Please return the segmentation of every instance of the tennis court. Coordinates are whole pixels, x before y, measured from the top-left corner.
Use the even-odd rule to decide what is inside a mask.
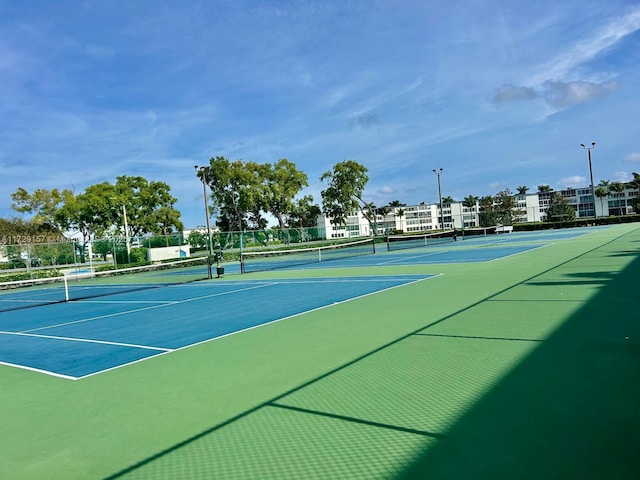
[[[109,299],[96,299],[24,309],[19,316],[0,317],[0,363],[29,369],[70,379],[77,379],[183,348],[360,297],[429,278],[430,276],[405,275],[399,276],[343,277],[290,280],[194,283],[109,295]],[[208,315],[202,315],[202,309],[208,309]]]
[[[640,434],[637,400],[640,395],[640,335],[638,283],[640,276],[640,226],[629,225],[547,232],[514,233],[462,239],[447,244],[371,254],[190,283],[0,313],[0,353],[15,355],[0,367],[1,423],[0,477],[16,479],[143,479],[228,478],[232,479],[603,478],[637,478],[640,468],[635,451]],[[50,363],[28,366],[28,358]],[[52,375],[11,364],[57,373]]]

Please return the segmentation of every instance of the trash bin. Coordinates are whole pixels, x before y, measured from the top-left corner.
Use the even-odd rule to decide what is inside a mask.
[[[217,276],[219,277],[224,274],[224,267],[222,266],[217,266],[216,269]]]

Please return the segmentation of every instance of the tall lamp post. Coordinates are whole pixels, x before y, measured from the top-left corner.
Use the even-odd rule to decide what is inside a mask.
[[[590,183],[591,193],[594,211],[594,217],[596,217],[595,210],[595,198],[594,187],[592,167],[591,152],[592,149],[595,148],[595,142],[592,142],[591,146],[587,148],[584,144],[580,144],[588,153],[588,157],[590,176]]]
[[[208,240],[208,244],[209,256],[207,263],[208,267],[208,278],[211,279],[213,278],[212,271],[212,265],[213,249],[211,233],[208,205],[206,191],[206,184],[203,171],[202,171],[204,167],[200,167],[196,165],[194,167],[196,174],[200,173],[200,178],[202,182],[203,188],[203,195],[205,211]]]
[[[441,230],[444,231],[444,219],[442,205],[442,200],[441,189],[440,176],[443,171],[443,168],[438,169],[440,170],[433,169],[433,171],[437,176],[438,190],[439,196],[439,200],[440,218]]]
[[[130,252],[130,243],[128,227],[128,223],[126,209],[125,205],[123,202],[122,206],[124,221],[125,238],[127,255],[127,260],[129,264],[131,263]]]
[[[123,202],[121,206],[123,214],[124,228],[125,239],[125,243],[127,255],[127,263],[131,264],[130,251],[130,241],[128,227],[128,220],[127,216],[126,207],[123,200],[119,198],[115,197],[111,197],[112,200],[120,202],[121,201]],[[115,257],[115,249],[114,251],[114,259]]]

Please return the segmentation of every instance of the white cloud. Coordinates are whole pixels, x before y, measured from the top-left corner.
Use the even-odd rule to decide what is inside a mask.
[[[604,95],[618,88],[617,82],[613,81],[598,83],[586,81],[574,81],[570,82],[554,81],[547,81],[542,85],[541,89],[537,90],[533,88],[524,86],[517,86],[509,84],[504,85],[497,90],[493,99],[494,103],[508,103],[521,100],[532,100],[542,97],[547,104],[555,108],[562,108],[568,106],[586,102]]]
[[[547,81],[543,87],[543,94],[546,102],[553,107],[560,108],[570,105],[583,103],[603,95],[617,88],[617,82],[595,83],[584,81],[565,82],[553,81]]]
[[[579,38],[573,46],[565,50],[548,62],[547,66],[542,68],[540,73],[529,80],[526,84],[539,85],[551,80],[556,81],[566,78],[574,68],[591,60],[626,36],[640,30],[640,7],[636,7],[628,14],[620,17],[611,22],[600,27],[585,29],[591,34],[590,38]]]
[[[640,30],[640,6],[629,13],[618,18],[599,28],[591,29],[591,38],[578,38],[573,45],[561,52],[545,65],[540,66],[536,75],[526,80],[523,85],[506,84],[497,89],[493,101],[497,103],[506,103],[521,100],[531,100],[542,97],[546,103],[555,109],[560,109],[570,105],[580,104],[602,96],[616,89],[618,85],[616,81],[611,80],[612,74],[603,75],[608,81],[596,81],[593,76],[589,79],[576,79],[576,68],[594,59],[603,52],[612,47],[623,38]]]
[[[565,177],[560,180],[559,185],[561,188],[572,187],[582,187],[590,183],[585,176],[577,175],[573,176]]]
[[[489,182],[489,187],[493,190],[497,191],[500,190],[506,185],[505,182],[495,181],[490,183]]]
[[[616,181],[621,182],[625,182],[629,181],[633,178],[631,174],[627,172],[623,171],[615,171],[613,175],[613,180]]]
[[[625,163],[626,162],[635,163],[640,163],[640,152],[635,152],[633,153],[627,154],[624,158]]]

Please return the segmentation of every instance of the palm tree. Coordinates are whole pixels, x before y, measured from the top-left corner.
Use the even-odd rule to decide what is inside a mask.
[[[537,187],[538,188],[538,192],[543,192],[541,193],[547,192],[551,192],[554,190],[549,185],[545,184],[542,184]]]
[[[377,213],[382,216],[385,217],[391,210],[392,209],[388,206],[382,206],[377,208]]]
[[[450,204],[455,202],[455,200],[450,196],[446,196],[442,198],[442,201],[443,205],[450,205]]]
[[[609,184],[609,191],[612,192],[617,193],[621,193],[625,191],[626,187],[625,183],[617,181],[614,182],[611,182],[610,186]],[[623,216],[626,212],[626,201],[623,197],[622,201],[625,205],[624,208],[620,207],[619,208],[619,214]]]
[[[640,190],[640,174],[633,172],[632,174],[634,178],[630,181],[627,184],[629,188],[638,189]]]
[[[406,210],[403,208],[399,208],[396,213],[396,214],[400,220],[400,229],[403,233],[404,232],[404,228],[402,220],[405,215]]]
[[[525,186],[519,186],[518,188],[517,186],[518,194],[521,195],[525,195],[526,193],[529,189],[529,187]]]
[[[465,207],[472,209],[472,213],[476,213],[477,209],[476,206],[477,208],[478,196],[469,195],[463,199],[462,204]],[[464,226],[464,220],[463,218],[462,223]],[[475,219],[475,215],[471,218]]]
[[[594,195],[599,198],[600,198],[601,206],[601,211],[604,212],[603,202],[603,198],[608,196],[609,195],[609,191],[607,187],[605,186],[598,186],[594,191]]]

